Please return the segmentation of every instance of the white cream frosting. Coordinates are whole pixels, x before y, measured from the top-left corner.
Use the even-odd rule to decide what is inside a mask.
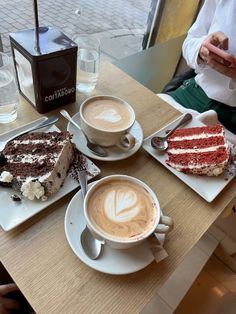
[[[13,176],[10,172],[6,171],[3,171],[0,176],[0,181],[3,182],[7,183],[11,183],[12,179],[13,181]]]
[[[217,151],[220,147],[224,147],[227,148],[227,145],[220,145],[218,146],[202,148],[183,149],[180,148],[168,149],[168,153],[172,154],[176,154],[193,153],[199,153],[212,152]]]
[[[23,163],[43,162],[43,160],[47,160],[50,156],[50,161],[53,162],[55,162],[58,158],[58,154],[56,153],[52,154],[46,155],[38,155],[26,154],[22,154],[18,156],[20,158],[20,162]],[[17,163],[19,162],[18,157],[17,159],[15,155],[5,155],[6,158],[12,163]]]
[[[56,143],[51,140],[40,139],[38,140],[17,140],[11,141],[14,143],[12,144],[19,145],[24,145],[33,144],[31,145],[39,144],[52,145],[56,145],[54,144]],[[58,141],[57,144],[59,145],[63,145],[67,142],[65,141]]]
[[[221,133],[213,134],[207,133],[203,133],[190,135],[180,136],[176,136],[172,138],[169,138],[169,141],[181,141],[188,140],[203,139],[215,137],[222,136],[224,136],[223,130]]]
[[[187,168],[190,169],[201,169],[205,167],[217,167],[220,165],[212,164],[210,165],[205,163],[199,164],[193,164],[191,165],[190,163],[186,165],[182,165],[174,163],[168,161],[168,164],[173,167],[177,169],[176,170],[180,171]]]
[[[68,169],[71,163],[74,156],[73,150],[73,146],[69,140],[65,140],[57,141],[57,145],[61,145],[61,150],[58,152],[54,152],[41,155],[36,154],[34,154],[34,147],[32,148],[32,152],[21,154],[10,155],[5,155],[8,161],[12,163],[21,163],[22,165],[26,163],[32,164],[36,163],[43,164],[44,160],[47,162],[50,161],[52,165],[51,170],[41,175],[34,175],[28,176],[26,171],[26,178],[25,175],[15,177],[18,183],[19,182],[21,186],[21,191],[23,195],[30,200],[39,199],[43,201],[49,196],[55,193],[60,189],[67,174]],[[14,145],[23,144],[27,145],[30,144],[44,144],[46,145],[55,144],[55,140],[43,140],[40,139],[36,140],[24,140],[26,141],[16,140],[14,141]],[[6,176],[4,176],[4,180],[7,180]]]
[[[43,197],[45,193],[44,187],[43,187],[39,181],[35,181],[30,178],[27,178],[26,182],[23,183],[21,187],[21,191],[23,195],[24,196],[28,198],[30,200],[39,199]]]

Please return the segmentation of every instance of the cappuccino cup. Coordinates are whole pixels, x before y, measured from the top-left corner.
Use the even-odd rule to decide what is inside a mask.
[[[94,96],[87,99],[80,105],[80,120],[82,130],[86,134],[90,141],[104,147],[117,146],[122,149],[128,150],[135,146],[135,138],[129,131],[134,123],[135,121],[135,113],[132,107],[128,103],[117,97],[106,95],[102,96]]]
[[[157,197],[150,187],[143,182],[134,177],[123,175],[112,175],[103,178],[95,182],[93,186],[88,191],[84,201],[84,213],[87,225],[89,229],[95,238],[102,241],[106,244],[115,249],[126,249],[139,244],[149,237],[153,233],[168,233],[171,229],[173,225],[172,219],[167,216],[161,216],[161,212],[159,203]]]

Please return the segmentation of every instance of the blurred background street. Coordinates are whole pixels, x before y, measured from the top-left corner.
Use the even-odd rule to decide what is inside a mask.
[[[102,59],[114,61],[130,55],[142,49],[142,42],[147,26],[147,21],[150,8],[151,0],[111,0],[107,1],[103,0],[82,0],[78,1],[70,0],[38,0],[39,10],[39,21],[41,26],[48,26],[53,25],[62,31],[71,38],[74,34],[92,34],[101,40]],[[0,0],[0,32],[2,39],[4,52],[10,53],[9,33],[15,31],[34,27],[33,0],[11,0],[13,1]]]

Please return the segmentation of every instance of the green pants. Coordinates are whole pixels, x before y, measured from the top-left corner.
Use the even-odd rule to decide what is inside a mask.
[[[185,80],[181,86],[174,91],[167,93],[170,95],[179,103],[186,108],[192,109],[197,111],[201,113],[209,110],[213,110],[217,113],[219,121],[230,131],[236,134],[236,107],[228,106],[215,100],[210,99],[199,85],[196,83],[194,78],[190,78],[192,79]]]

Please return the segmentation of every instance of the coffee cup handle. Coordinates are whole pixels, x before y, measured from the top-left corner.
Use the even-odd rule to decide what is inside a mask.
[[[127,133],[123,135],[122,135],[119,142],[117,144],[118,147],[124,150],[128,150],[134,147],[135,143],[135,138],[132,134],[128,133]]]
[[[173,220],[171,217],[167,216],[161,216],[160,221],[159,223],[154,231],[154,233],[162,233],[166,234],[170,232],[173,228],[174,225]]]

